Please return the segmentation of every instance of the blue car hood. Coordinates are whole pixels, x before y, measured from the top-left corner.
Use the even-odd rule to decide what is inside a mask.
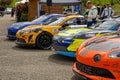
[[[18,22],[20,23],[15,23],[7,28],[9,29],[7,30],[18,30],[22,28],[24,26],[30,25],[32,23],[30,22]],[[18,26],[19,26],[19,27],[18,28]]]
[[[31,22],[18,22],[20,23],[15,23],[9,27],[15,27],[25,25],[31,24]]]

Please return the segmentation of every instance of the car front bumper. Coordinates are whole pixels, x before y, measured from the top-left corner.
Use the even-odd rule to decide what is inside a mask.
[[[72,41],[68,43],[64,43],[56,41],[53,41],[52,48],[52,50],[56,52],[58,54],[63,55],[69,57],[75,58],[76,57],[76,53],[74,52],[68,51],[67,49],[70,44],[72,44]]]
[[[26,46],[35,47],[37,45],[33,44],[27,44],[24,39],[18,39],[14,42],[18,45],[21,46]]]
[[[37,34],[33,32],[27,34],[23,34],[23,32],[19,32],[19,30],[16,35],[17,38],[16,43],[17,44],[23,46],[21,45],[26,46],[36,46],[36,42]]]
[[[76,53],[74,52],[68,52],[60,51],[56,51],[57,54],[63,55],[69,57],[76,58]]]
[[[87,74],[88,73],[83,72],[78,69],[77,68],[76,63],[74,63],[74,65],[72,67],[73,71],[75,74],[77,76],[81,78],[83,79],[81,80],[117,80],[115,79],[107,78],[99,76]],[[93,70],[94,70],[94,69],[93,68]]]
[[[9,30],[8,31],[7,37],[10,39],[16,39],[16,32],[13,32]]]
[[[8,35],[6,36],[10,39],[16,39],[16,35]]]

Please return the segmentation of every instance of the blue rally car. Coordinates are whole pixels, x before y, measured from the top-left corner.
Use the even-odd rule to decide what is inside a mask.
[[[99,36],[105,34],[111,34],[118,30],[119,28],[120,30],[120,24],[118,20],[117,21],[115,20],[112,20],[104,22],[94,29],[92,30],[86,31],[74,30],[76,29],[71,30],[71,29],[59,32],[58,34],[54,36],[53,41],[53,45],[52,47],[53,51],[54,51],[58,54],[70,57],[76,57],[76,51],[81,44],[87,39],[95,36]]]
[[[56,20],[58,20],[56,19],[62,16],[62,14],[51,14],[49,15],[43,15],[36,19],[30,22],[22,22],[16,23],[12,25],[9,27],[8,28],[8,32],[7,37],[10,39],[16,39],[16,35],[17,31],[22,29],[28,26],[32,25],[43,24],[47,24],[52,22]]]

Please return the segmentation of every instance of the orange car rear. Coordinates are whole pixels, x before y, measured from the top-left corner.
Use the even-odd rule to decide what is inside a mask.
[[[76,54],[77,56],[77,60],[74,64],[72,68],[75,74],[81,78],[83,80],[120,80],[120,75],[119,77],[120,73],[120,36],[116,35],[110,35],[112,36],[108,36],[96,37],[92,38],[84,42],[79,48]]]

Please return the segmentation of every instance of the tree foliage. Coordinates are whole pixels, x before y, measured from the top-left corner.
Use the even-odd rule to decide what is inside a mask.
[[[84,4],[88,1],[92,1],[95,5],[101,5],[110,4],[114,5],[115,4],[120,4],[120,0],[81,0]]]
[[[12,0],[0,0],[0,5],[4,6],[9,5],[12,3]]]

